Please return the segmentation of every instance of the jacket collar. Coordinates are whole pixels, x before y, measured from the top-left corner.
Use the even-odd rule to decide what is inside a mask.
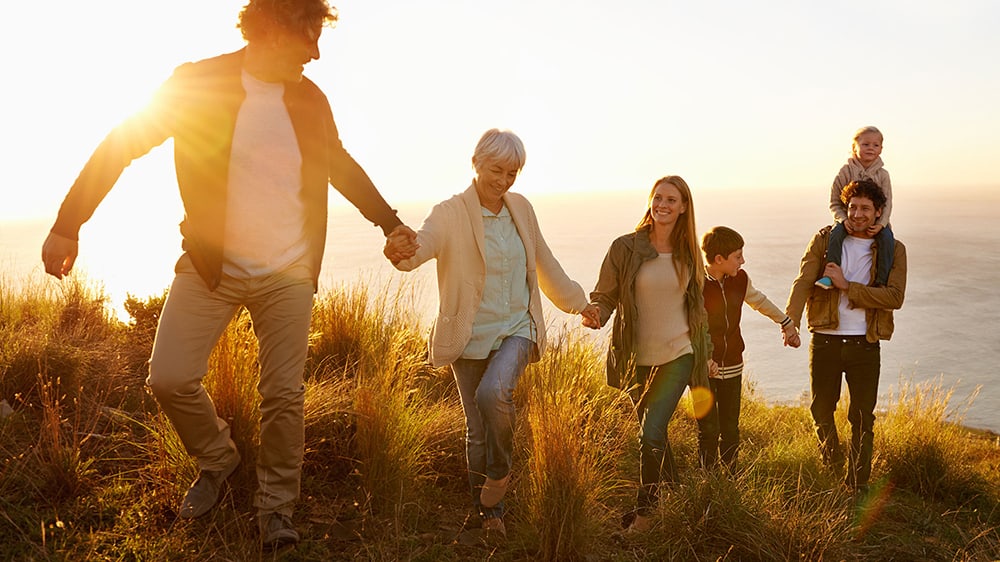
[[[632,236],[633,244],[633,250],[643,258],[648,259],[657,257],[659,253],[652,244],[650,240],[649,233],[651,229],[651,225],[646,225],[635,231]]]
[[[486,261],[485,252],[485,236],[482,215],[482,205],[480,204],[479,197],[474,184],[471,184],[460,196],[465,205],[468,219],[470,223],[477,246],[483,263]]]

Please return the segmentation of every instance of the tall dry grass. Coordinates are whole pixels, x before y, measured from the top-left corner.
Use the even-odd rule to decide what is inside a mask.
[[[305,540],[284,558],[294,560],[596,560],[860,560],[877,558],[979,560],[1000,558],[1000,443],[969,432],[954,411],[950,390],[941,385],[913,385],[904,381],[877,420],[873,490],[868,497],[854,497],[820,464],[808,409],[801,406],[771,406],[748,386],[743,405],[740,469],[733,476],[697,468],[696,425],[687,396],[670,424],[670,436],[681,472],[680,481],[662,493],[654,529],[643,537],[621,537],[621,515],[633,507],[637,475],[637,422],[626,396],[604,386],[602,344],[555,329],[547,356],[529,367],[515,395],[520,412],[506,547],[488,548],[468,539],[475,534],[463,527],[469,501],[465,471],[462,414],[449,370],[427,367],[425,331],[413,315],[412,292],[363,283],[323,293],[315,302],[306,381],[306,448],[301,499],[294,518]],[[162,296],[133,300],[133,321],[124,325],[105,313],[107,299],[81,279],[13,291],[0,285],[0,396],[14,411],[0,418],[0,537],[0,559],[175,560],[261,560],[251,502],[256,480],[250,461],[235,474],[217,509],[198,521],[178,521],[175,509],[197,469],[143,385],[144,365]],[[256,341],[244,312],[227,329],[213,354],[205,383],[246,459],[253,460],[257,448]],[[841,412],[836,418],[843,436],[850,432]]]
[[[341,387],[352,397],[349,403],[354,425],[352,443],[356,461],[355,469],[365,492],[365,508],[406,521],[415,521],[422,515],[416,501],[426,494],[426,485],[438,479],[440,459],[454,455],[458,432],[463,428],[461,409],[454,395],[441,392],[442,380],[448,376],[446,370],[433,370],[426,363],[426,343],[411,303],[404,299],[405,292],[371,294],[365,285],[344,288],[318,300],[314,308],[313,356],[316,367],[314,377],[320,380],[339,379],[351,382]]]
[[[995,503],[1000,496],[1000,490],[990,487],[989,483],[979,476],[975,466],[979,456],[973,450],[966,438],[966,431],[959,425],[962,421],[961,412],[953,414],[949,406],[953,398],[953,389],[944,386],[941,380],[917,384],[902,379],[893,398],[896,406],[885,415],[880,430],[876,435],[880,461],[893,485],[928,498],[956,501],[962,503],[985,501]]]
[[[579,337],[557,338],[540,362],[530,366],[520,383],[527,423],[522,425],[527,466],[520,480],[524,481],[524,518],[535,555],[543,560],[570,560],[583,559],[594,550],[595,543],[606,540],[616,514],[610,504],[626,485],[615,470],[632,433],[621,422],[622,415],[628,416],[631,408],[623,394],[603,386],[603,363],[593,342]]]

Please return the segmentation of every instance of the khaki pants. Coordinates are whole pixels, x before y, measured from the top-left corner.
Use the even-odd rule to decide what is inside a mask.
[[[260,513],[280,512],[289,515],[299,493],[304,444],[304,395],[303,378],[313,297],[313,282],[306,266],[296,266],[282,272],[250,279],[236,279],[225,275],[216,291],[210,291],[185,254],[177,263],[176,274],[165,303],[154,342],[147,382],[188,452],[196,458],[202,470],[221,470],[236,452],[227,423],[218,417],[213,403],[201,382],[208,369],[208,359],[220,336],[242,305],[249,311],[259,346],[260,379],[258,390],[262,397],[260,446],[257,461],[258,488],[254,503]]]

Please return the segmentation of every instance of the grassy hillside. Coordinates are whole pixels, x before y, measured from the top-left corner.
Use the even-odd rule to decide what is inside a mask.
[[[988,560],[1000,558],[1000,447],[996,436],[971,433],[948,415],[949,389],[900,383],[898,395],[876,421],[874,484],[868,497],[854,498],[820,462],[807,407],[770,406],[749,387],[743,404],[741,472],[731,477],[697,468],[695,425],[686,396],[669,429],[682,480],[664,493],[654,529],[644,538],[621,539],[621,518],[633,505],[637,476],[637,424],[627,398],[603,384],[603,352],[575,333],[557,334],[542,362],[530,366],[518,389],[519,422],[506,546],[484,547],[468,514],[461,407],[448,369],[431,369],[425,362],[425,334],[403,289],[372,293],[359,284],[320,295],[315,303],[307,372],[306,447],[301,498],[293,518],[304,539],[294,550],[261,554],[252,505],[257,424],[256,345],[246,313],[233,320],[215,351],[205,382],[244,459],[215,510],[194,522],[175,517],[181,498],[198,471],[144,385],[145,368],[163,296],[130,300],[126,306],[133,319],[127,325],[108,316],[105,297],[79,278],[18,288],[0,287],[0,397],[9,408],[0,405],[0,538],[0,560],[630,560]],[[849,434],[844,415],[837,416],[843,435]]]

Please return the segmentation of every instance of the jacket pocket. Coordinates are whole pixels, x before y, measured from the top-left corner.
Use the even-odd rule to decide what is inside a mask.
[[[875,319],[876,336],[880,339],[889,340],[894,330],[894,316],[891,310],[874,309]]]
[[[431,333],[431,337],[434,347],[444,350],[453,348],[457,343],[457,316],[450,316],[440,315],[436,320]]]
[[[818,289],[817,287],[812,293],[807,302],[807,315],[808,327],[813,328],[828,328],[833,326],[833,311],[834,307],[832,295],[833,290]]]

